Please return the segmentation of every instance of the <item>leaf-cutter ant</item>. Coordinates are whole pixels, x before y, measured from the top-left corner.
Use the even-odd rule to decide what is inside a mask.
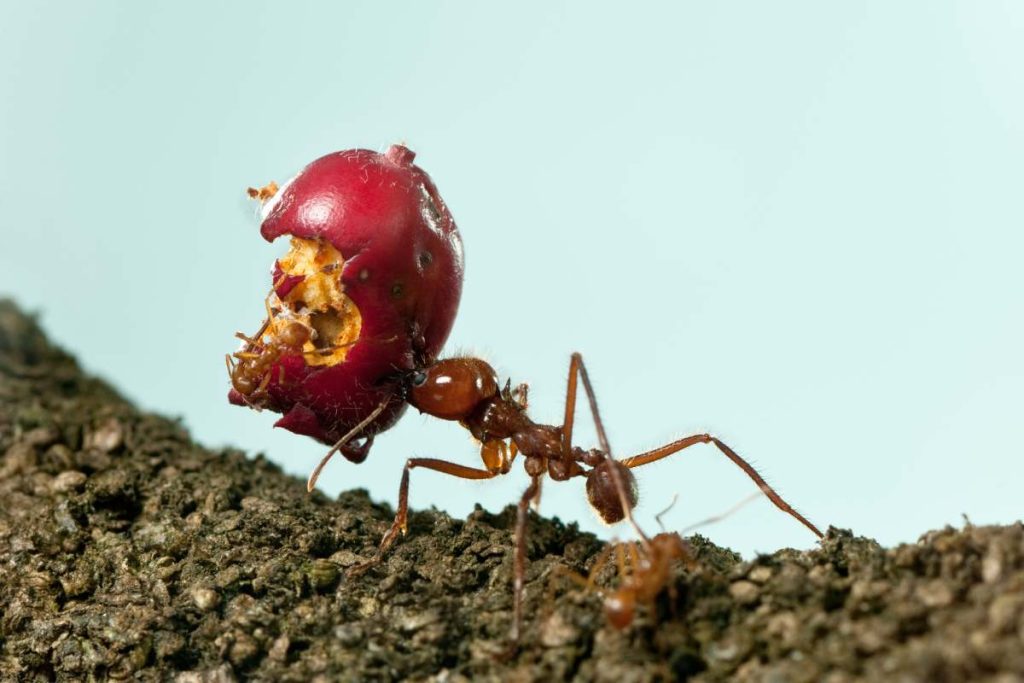
[[[585,476],[588,501],[602,520],[610,524],[627,520],[640,537],[640,549],[633,561],[632,580],[626,577],[617,597],[616,618],[625,625],[631,621],[634,603],[649,602],[666,583],[670,563],[686,556],[685,544],[678,534],[666,533],[648,539],[631,515],[639,497],[632,469],[664,458],[697,444],[711,444],[744,471],[777,507],[794,518],[820,538],[824,537],[817,527],[789,505],[750,464],[719,439],[707,433],[689,436],[619,461],[613,458],[590,379],[580,353],[571,356],[564,416],[561,426],[535,423],[526,413],[526,387],[511,389],[509,381],[501,389],[494,368],[479,358],[449,358],[430,363],[406,376],[406,401],[423,413],[460,423],[481,443],[482,469],[439,459],[415,457],[407,459],[400,484],[396,517],[382,538],[376,558],[351,570],[355,575],[378,563],[407,525],[410,470],[422,468],[465,479],[484,480],[508,473],[516,457],[521,454],[530,482],[518,501],[514,538],[512,643],[519,641],[526,562],[527,513],[531,502],[538,497],[544,475],[557,482]],[[582,383],[598,435],[599,447],[586,450],[572,444],[578,381]],[[345,435],[323,459],[309,479],[308,486],[311,491],[322,468],[334,452],[352,439],[384,409],[385,404]]]

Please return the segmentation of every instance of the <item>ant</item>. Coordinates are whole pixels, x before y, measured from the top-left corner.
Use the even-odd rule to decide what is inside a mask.
[[[620,579],[619,587],[604,597],[604,609],[607,620],[614,628],[623,629],[632,624],[637,604],[647,605],[650,609],[659,593],[667,586],[672,596],[671,604],[675,604],[675,588],[672,582],[672,569],[676,562],[683,562],[689,565],[694,563],[692,549],[678,532],[662,532],[651,538],[641,537],[640,543],[625,544],[630,552],[624,553],[624,544],[617,544],[604,549],[609,552],[614,549],[617,556]],[[600,570],[605,562],[599,557],[591,572],[591,577]]]
[[[512,392],[509,381],[500,390],[496,372],[486,361],[476,358],[452,358],[435,361],[405,375],[405,400],[421,412],[446,420],[459,421],[480,443],[483,468],[470,467],[440,459],[415,457],[407,459],[402,475],[395,518],[381,540],[376,558],[350,570],[351,576],[377,564],[399,536],[407,531],[409,478],[411,469],[422,468],[465,479],[486,480],[508,473],[517,455],[522,454],[530,482],[518,501],[514,538],[512,643],[518,642],[521,627],[523,592],[525,577],[527,514],[530,504],[539,497],[542,479],[546,475],[556,482],[585,476],[588,501],[602,520],[610,525],[626,519],[640,536],[645,555],[638,558],[633,576],[637,584],[619,596],[622,600],[645,601],[666,583],[665,576],[672,559],[680,555],[683,546],[672,547],[679,535],[668,534],[648,539],[633,519],[632,510],[638,502],[638,490],[631,469],[660,460],[697,444],[711,444],[742,469],[777,507],[795,518],[821,539],[821,531],[782,499],[748,462],[711,434],[696,434],[619,461],[613,458],[583,358],[579,353],[571,354],[564,418],[561,426],[535,423],[526,413],[525,386]],[[582,381],[596,429],[600,447],[586,450],[572,444],[578,380]],[[338,441],[312,474],[307,485],[311,491],[325,462],[382,412],[387,402]]]
[[[264,301],[267,317],[255,335],[251,337],[239,332],[235,336],[246,343],[243,349],[225,356],[228,372],[233,388],[246,399],[250,406],[260,408],[259,401],[265,396],[273,375],[272,369],[284,355],[299,354],[305,356],[315,356],[329,354],[341,346],[332,346],[305,351],[305,346],[314,339],[315,333],[311,327],[296,319],[279,319],[275,317],[279,311],[271,305],[271,299],[276,296],[273,288]],[[284,381],[284,367],[279,367],[278,384]]]
[[[754,493],[723,513],[710,517],[679,532],[666,532],[660,518],[676,504],[677,494],[666,509],[654,516],[663,531],[650,539],[642,534],[639,542],[615,543],[607,546],[598,554],[586,577],[562,565],[556,566],[553,576],[565,576],[581,586],[588,592],[594,589],[597,578],[614,551],[616,557],[620,582],[616,589],[602,595],[604,610],[607,620],[615,629],[624,629],[633,622],[638,604],[645,605],[649,611],[653,611],[654,601],[664,588],[670,592],[670,604],[675,607],[677,595],[672,570],[675,564],[682,563],[691,568],[696,564],[693,549],[682,537],[683,533],[721,520],[758,497],[760,493]],[[553,592],[547,603],[552,603]]]
[[[258,399],[264,395],[272,377],[271,369],[283,355],[291,353],[303,353],[303,346],[311,339],[310,329],[296,321],[291,321],[283,325],[271,335],[265,335],[270,327],[269,318],[252,338],[240,333],[235,336],[247,343],[245,348],[225,357],[233,388],[250,401]]]

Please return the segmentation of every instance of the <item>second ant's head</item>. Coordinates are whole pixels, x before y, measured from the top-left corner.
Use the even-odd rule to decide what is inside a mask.
[[[494,369],[485,361],[474,358],[454,358],[439,361],[425,368],[411,373],[408,402],[420,411],[442,419],[463,420],[484,400],[495,396],[498,392],[498,380]]]
[[[619,462],[610,458],[605,457],[587,473],[586,491],[590,504],[603,521],[608,524],[613,524],[625,519],[625,513],[612,471],[612,467],[617,471],[625,489],[626,502],[631,508],[635,507],[638,500],[638,489],[636,480],[631,471]]]

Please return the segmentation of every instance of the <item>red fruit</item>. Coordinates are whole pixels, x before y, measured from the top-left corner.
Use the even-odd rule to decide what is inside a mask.
[[[320,157],[277,191],[273,185],[249,193],[265,200],[261,233],[269,242],[284,235],[291,235],[292,249],[273,266],[273,290],[267,299],[268,319],[254,339],[243,337],[246,346],[233,356],[231,402],[283,413],[276,425],[332,444],[386,403],[386,407],[358,436],[369,437],[392,426],[406,409],[402,380],[404,374],[435,359],[451,330],[460,298],[463,274],[462,242],[455,223],[429,176],[413,163],[414,152],[395,144],[383,155],[367,150],[349,150]],[[359,463],[366,455],[366,448],[341,449],[348,458]]]

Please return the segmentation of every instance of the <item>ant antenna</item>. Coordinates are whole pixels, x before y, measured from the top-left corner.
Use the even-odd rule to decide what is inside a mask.
[[[307,483],[307,491],[312,493],[321,472],[328,462],[341,448],[345,444],[355,437],[381,414],[387,405],[390,399],[385,398],[372,413],[354,427],[333,445],[313,471],[310,476]]]
[[[751,502],[761,497],[762,493],[759,491],[749,495],[725,511],[690,525],[680,531],[680,534],[695,530],[700,527],[708,525],[724,520]]]
[[[674,507],[678,500],[679,494],[674,494],[672,499],[668,506],[655,515],[655,519],[660,527],[662,532],[666,531],[664,524],[662,522],[662,517],[670,511]]]

